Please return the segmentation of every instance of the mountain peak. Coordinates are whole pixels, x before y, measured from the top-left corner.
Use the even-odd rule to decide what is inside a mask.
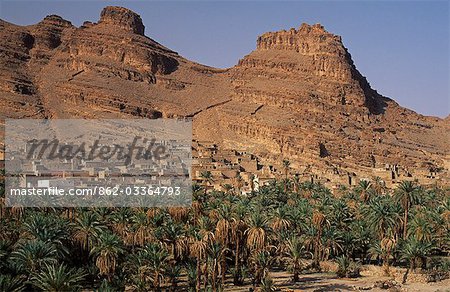
[[[300,32],[304,32],[311,33],[309,32],[320,33],[329,33],[325,30],[324,26],[319,23],[313,24],[315,25],[310,25],[307,23],[302,23],[298,31]]]
[[[330,53],[344,50],[341,37],[328,32],[320,23],[311,25],[304,23],[298,29],[292,28],[289,30],[285,30],[274,32],[268,32],[258,37],[257,44],[257,49],[261,49],[265,50],[269,49],[282,50],[294,50],[303,54],[314,53]]]
[[[40,23],[40,24],[45,25],[54,25],[64,27],[71,27],[72,25],[72,23],[70,21],[66,20],[60,16],[56,15],[47,15]]]
[[[107,6],[101,12],[99,24],[105,24],[120,28],[121,29],[135,33],[140,35],[144,35],[145,26],[143,24],[141,17],[136,13],[126,8],[117,6]]]

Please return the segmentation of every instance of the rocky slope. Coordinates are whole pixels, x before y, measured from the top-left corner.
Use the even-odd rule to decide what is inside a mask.
[[[127,9],[118,7],[107,7],[102,12],[98,23],[85,22],[80,28],[76,28],[69,22],[55,15],[48,16],[36,25],[21,27],[3,21],[0,23],[2,75],[1,81],[2,99],[1,115],[12,117],[47,117],[51,118],[76,117],[124,117],[129,115],[154,118],[154,117],[191,114],[208,105],[211,101],[221,102],[224,94],[215,94],[213,87],[220,87],[227,82],[213,73],[221,71],[191,62],[144,35],[144,26],[139,15]]]
[[[264,34],[258,38],[256,50],[239,61],[238,65],[230,70],[229,74],[233,84],[232,97],[233,101],[216,110],[224,143],[231,147],[251,148],[252,152],[257,153],[273,161],[281,157],[288,158],[294,162],[294,167],[339,181],[344,182],[348,176],[367,177],[380,176],[385,180],[413,179],[436,175],[429,173],[441,167],[448,168],[449,120],[423,116],[401,107],[391,99],[382,96],[372,89],[367,81],[357,70],[340,37],[329,33],[320,25],[303,25],[298,29]]]
[[[349,183],[348,177],[364,178],[379,175],[393,181],[403,178],[448,182],[449,156],[448,150],[450,124],[449,120],[423,116],[401,107],[392,100],[378,94],[356,68],[340,37],[327,32],[321,25],[303,25],[297,29],[263,34],[257,39],[257,49],[246,56],[234,67],[226,70],[216,69],[192,62],[144,35],[145,28],[139,15],[127,9],[119,7],[105,7],[97,23],[85,22],[79,29],[60,17],[53,15],[47,17],[38,24],[24,27],[0,21],[0,117],[5,118],[109,118],[146,117],[150,118],[188,116],[194,119],[195,139],[213,141],[224,147],[246,149],[270,163],[278,164],[283,158],[291,159],[293,168],[298,172],[323,178],[325,182]]]

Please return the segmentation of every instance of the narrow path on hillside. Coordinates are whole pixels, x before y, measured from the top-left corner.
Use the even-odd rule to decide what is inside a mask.
[[[200,109],[200,110],[186,116],[187,117],[193,117],[202,112],[215,107],[223,105],[233,100],[231,99],[230,99],[214,104],[208,106],[203,109]]]
[[[259,105],[251,114],[251,115],[255,115],[264,105]]]

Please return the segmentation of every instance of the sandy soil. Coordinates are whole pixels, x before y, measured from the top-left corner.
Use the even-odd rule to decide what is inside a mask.
[[[404,285],[399,285],[399,290],[393,289],[388,290],[379,288],[373,288],[375,282],[382,280],[389,280],[389,277],[364,276],[356,279],[338,279],[334,273],[317,273],[305,275],[301,275],[299,282],[295,283],[291,282],[291,275],[285,272],[272,272],[271,276],[274,280],[276,288],[280,291],[375,291],[387,291],[428,292],[436,291],[443,292],[450,291],[450,279],[445,280],[437,283],[408,283]],[[236,287],[230,283],[225,287],[225,291],[248,291],[251,286],[249,282],[248,286]]]

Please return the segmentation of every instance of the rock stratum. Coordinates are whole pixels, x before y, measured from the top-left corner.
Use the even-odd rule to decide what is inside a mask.
[[[202,141],[211,141],[224,148],[243,149],[258,156],[261,161],[278,166],[283,159],[289,159],[294,172],[320,179],[327,184],[352,184],[357,179],[379,176],[388,183],[403,179],[415,179],[427,183],[449,183],[449,119],[423,116],[400,106],[393,100],[379,94],[358,71],[340,37],[328,32],[320,25],[303,24],[297,29],[266,33],[257,38],[257,48],[230,69],[217,69],[192,62],[144,35],[145,27],[139,15],[125,8],[108,6],[104,9],[97,23],[85,22],[80,28],[56,15],[50,15],[35,25],[19,26],[0,20],[0,114],[1,118],[128,118],[193,117],[194,139]]]

